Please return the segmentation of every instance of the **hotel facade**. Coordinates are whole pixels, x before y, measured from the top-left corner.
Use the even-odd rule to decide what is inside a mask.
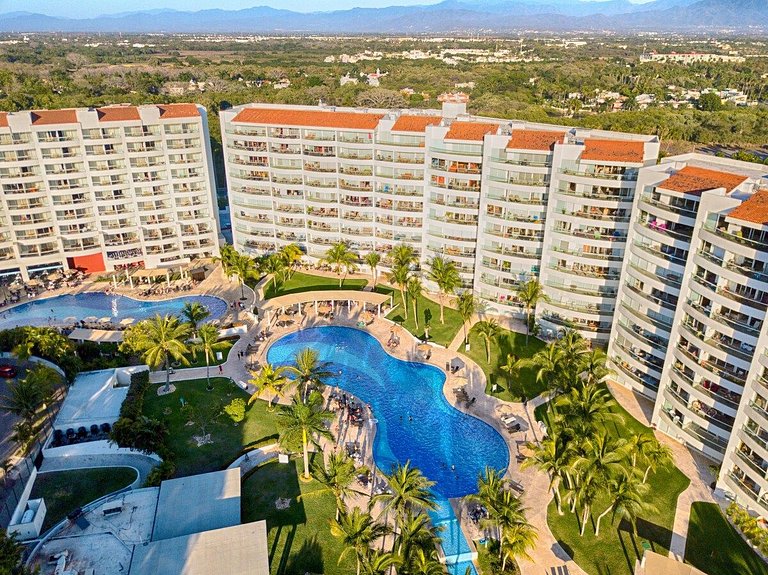
[[[170,104],[0,113],[0,184],[3,190],[0,205],[0,275],[21,275],[26,279],[38,272],[60,268],[78,268],[90,272],[111,271],[131,266],[168,267],[218,253],[219,230],[211,152],[205,108],[192,104]]]
[[[343,240],[361,256],[373,250],[385,255],[395,244],[405,243],[414,247],[423,268],[436,255],[456,262],[464,288],[473,289],[495,313],[520,313],[515,296],[517,285],[531,278],[541,278],[550,300],[538,306],[538,321],[551,335],[569,326],[600,345],[608,344],[639,168],[655,164],[660,146],[654,137],[564,128],[467,116],[461,104],[445,104],[442,115],[434,111],[414,114],[298,106],[246,105],[220,112],[235,248],[255,255],[269,252],[294,242],[304,247],[309,258],[321,259],[330,245]]]

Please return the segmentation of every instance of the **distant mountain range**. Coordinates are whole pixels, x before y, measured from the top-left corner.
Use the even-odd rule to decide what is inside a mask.
[[[260,6],[241,10],[219,10],[185,11],[157,10],[106,15],[84,19],[57,18],[40,14],[20,12],[0,14],[0,32],[201,33],[264,33],[435,34],[463,32],[508,33],[526,30],[551,31],[701,31],[728,30],[738,33],[754,33],[768,28],[768,0],[657,0],[639,5],[625,0],[590,1],[575,0],[446,0],[438,4],[414,6],[394,6],[374,9],[358,8],[340,11],[301,13]]]

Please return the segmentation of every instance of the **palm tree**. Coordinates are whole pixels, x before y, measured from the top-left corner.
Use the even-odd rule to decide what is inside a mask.
[[[280,407],[277,415],[280,428],[279,442],[281,446],[289,448],[300,444],[302,449],[304,466],[304,478],[310,480],[308,447],[310,442],[319,447],[318,438],[322,437],[332,439],[332,434],[325,425],[334,418],[333,412],[324,409],[322,395],[316,392],[312,392],[305,403],[298,393],[294,396],[290,405]]]
[[[409,560],[409,572],[413,575],[443,575],[445,572],[445,568],[438,558],[436,549],[434,547],[426,551],[422,548],[417,548],[411,556]]]
[[[216,261],[221,262],[224,274],[228,277],[234,273],[232,270],[234,261],[239,255],[232,245],[225,244],[220,247],[220,255],[213,260]]]
[[[546,382],[549,389],[549,394],[555,394],[561,390],[561,376],[563,368],[563,363],[562,352],[556,342],[551,342],[543,349],[530,358],[521,360],[522,365],[534,367],[536,370],[536,381],[539,383]]]
[[[282,247],[278,253],[279,256],[283,261],[287,268],[291,269],[300,261],[304,254],[304,252],[298,244],[292,243]]]
[[[270,411],[273,409],[274,401],[283,395],[283,391],[290,381],[285,374],[288,369],[284,366],[275,367],[270,363],[266,363],[255,377],[249,380],[249,384],[256,386],[257,392],[250,396],[249,400],[249,404],[255,402],[259,394],[266,392],[274,395],[267,406]]]
[[[362,569],[361,571],[362,575],[386,575],[393,567],[397,567],[400,561],[398,557],[392,553],[375,550],[367,555],[363,556],[361,564]]]
[[[516,292],[516,297],[522,302],[526,315],[526,343],[527,345],[530,332],[531,320],[531,312],[537,305],[541,301],[548,301],[549,297],[545,294],[543,286],[538,279],[534,278],[518,285]]]
[[[319,387],[325,384],[323,380],[336,375],[329,370],[330,362],[320,362],[318,352],[310,348],[305,348],[295,354],[294,366],[287,366],[285,371],[295,375],[298,380],[303,398],[306,398],[311,384]]]
[[[344,501],[345,498],[353,494],[364,495],[362,492],[351,487],[360,471],[356,470],[354,461],[343,451],[331,453],[324,465],[316,465],[312,471],[313,476],[324,488],[311,493],[316,494],[332,493],[336,500],[336,521],[340,520],[340,513],[347,511]]]
[[[557,426],[553,426],[546,437],[537,445],[529,444],[528,448],[532,450],[532,456],[524,460],[521,465],[521,470],[532,466],[545,473],[549,478],[549,488],[552,492],[556,503],[558,514],[562,515],[562,499],[560,491],[560,485],[570,480],[572,468],[573,453],[569,443]]]
[[[356,263],[358,259],[358,255],[350,250],[346,243],[342,242],[338,242],[331,246],[326,252],[323,258],[323,261],[334,267],[337,274],[339,274],[339,289],[343,284],[343,280],[347,273],[353,273],[356,269]],[[344,269],[344,276],[340,275]]]
[[[238,254],[231,263],[231,272],[237,275],[241,290],[241,299],[246,299],[244,293],[244,286],[247,281],[257,275],[257,270],[255,262],[251,257],[243,254]]]
[[[417,468],[411,467],[409,460],[404,464],[394,465],[391,473],[385,477],[391,491],[374,495],[373,501],[383,501],[385,511],[392,510],[397,517],[403,517],[408,511],[421,510],[435,510],[437,506],[431,488],[435,483],[427,479]]]
[[[643,477],[643,483],[646,483],[649,475],[651,471],[655,471],[657,468],[666,466],[673,462],[673,454],[669,447],[666,446],[657,441],[644,455],[643,459],[646,466]]]
[[[141,354],[142,360],[153,369],[164,367],[166,372],[166,383],[164,389],[166,393],[170,388],[170,377],[169,364],[171,359],[186,365],[190,365],[186,355],[191,352],[186,342],[190,334],[190,327],[174,316],[170,315],[161,316],[158,314],[151,318],[141,321],[126,331],[122,345]]]
[[[501,572],[505,573],[507,561],[522,557],[531,560],[528,551],[535,547],[538,536],[536,529],[526,521],[522,521],[512,525],[505,531],[500,545],[501,549],[502,565]]]
[[[405,265],[393,265],[390,272],[387,275],[387,281],[392,284],[396,285],[399,289],[401,296],[405,319],[408,320],[408,312],[405,291],[410,275],[410,268]]]
[[[477,309],[477,301],[471,291],[466,291],[459,295],[457,301],[457,307],[459,314],[462,319],[462,323],[464,332],[464,339],[465,347],[468,343],[468,336],[467,325],[470,320]]]
[[[483,340],[485,345],[487,360],[489,364],[491,360],[491,342],[499,333],[499,327],[495,319],[491,318],[491,319],[478,322],[475,327],[476,327],[478,334]]]
[[[197,336],[198,325],[210,316],[210,312],[206,306],[198,302],[186,302],[181,310],[181,314],[191,328],[193,336]]]
[[[645,498],[650,486],[640,481],[639,474],[634,468],[620,474],[615,478],[611,480],[606,490],[609,497],[610,504],[596,519],[595,537],[599,537],[601,519],[612,511],[622,519],[629,521],[635,531],[636,518],[641,512],[650,510]]]
[[[585,359],[590,353],[587,341],[576,331],[568,329],[565,333],[556,343],[561,352],[562,361],[563,385],[562,387],[566,388],[571,387],[577,384],[580,374],[584,373],[585,365]]]
[[[418,300],[423,292],[423,286],[421,281],[417,276],[413,275],[408,280],[406,284],[406,291],[411,300],[413,306],[414,320],[416,329],[419,329],[418,316]]]
[[[494,514],[498,503],[506,487],[505,483],[500,472],[490,467],[486,467],[483,474],[478,479],[478,489],[477,493],[466,496],[468,500],[477,502],[488,510],[489,515]],[[497,531],[497,539],[501,539],[498,533],[498,524],[493,524]]]
[[[635,434],[628,439],[627,446],[631,459],[631,465],[633,468],[637,468],[638,459],[645,460],[646,454],[653,450],[657,441],[651,433],[642,433],[638,434]]]
[[[436,256],[428,262],[429,267],[428,278],[437,285],[439,292],[440,314],[440,322],[444,325],[444,297],[453,293],[461,286],[461,280],[455,262],[451,261],[439,256]]]
[[[219,342],[219,330],[215,325],[208,323],[202,325],[197,331],[197,341],[192,345],[196,350],[205,353],[206,368],[207,390],[210,391],[213,389],[210,379],[210,361],[216,351],[222,351],[228,348],[230,344],[224,341]]]
[[[594,348],[582,357],[581,367],[584,381],[588,384],[598,383],[610,373],[606,366],[606,354],[600,348]]]
[[[22,380],[11,381],[6,385],[8,393],[0,398],[0,411],[14,415],[22,419],[25,424],[33,430],[37,422],[37,415],[44,401],[44,395],[43,390],[33,379],[20,379]]]
[[[373,284],[375,287],[377,280],[377,268],[382,258],[380,254],[374,251],[367,253],[364,259],[365,263],[370,267],[372,275]]]
[[[577,498],[582,507],[582,523],[580,533],[583,536],[592,505],[601,490],[605,489],[615,477],[624,472],[624,465],[627,458],[626,440],[619,438],[612,438],[605,432],[601,432],[585,440],[583,444],[583,454],[577,457],[574,464],[582,469],[582,474],[579,481]]]
[[[410,564],[416,554],[416,550],[422,550],[436,551],[436,545],[440,540],[437,534],[437,529],[431,525],[429,516],[424,513],[407,512],[404,516],[400,517],[397,522],[397,535],[393,544],[392,552],[399,556],[402,562],[402,570],[406,573],[411,573]]]
[[[392,268],[401,266],[410,269],[411,267],[418,259],[414,248],[407,244],[398,244],[389,251],[388,256],[392,263]]]
[[[560,408],[568,428],[575,430],[577,436],[586,437],[594,433],[598,424],[608,421],[623,422],[623,415],[613,410],[617,404],[607,389],[597,384],[592,384],[573,388],[566,394],[561,396],[555,401],[555,405]]]
[[[338,520],[332,520],[330,530],[334,537],[341,539],[344,549],[339,558],[340,564],[350,551],[356,554],[357,565],[356,575],[360,575],[361,563],[361,558],[366,557],[370,551],[370,545],[378,539],[385,536],[389,531],[386,526],[375,521],[371,515],[355,507],[349,512],[342,512]]]

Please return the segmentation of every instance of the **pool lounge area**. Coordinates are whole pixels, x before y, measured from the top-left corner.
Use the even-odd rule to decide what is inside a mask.
[[[310,347],[318,352],[320,361],[331,361],[331,371],[339,373],[327,383],[353,395],[370,407],[377,426],[372,448],[373,457],[378,469],[388,473],[393,464],[409,461],[437,485],[432,488],[439,506],[430,516],[434,525],[443,527],[443,552],[451,573],[464,573],[475,556],[463,533],[449,500],[476,492],[477,478],[487,466],[504,471],[509,466],[510,452],[505,439],[490,425],[478,418],[460,411],[448,402],[443,391],[447,376],[437,367],[419,362],[400,360],[387,353],[377,339],[364,331],[350,327],[328,326],[308,328],[285,335],[273,343],[267,353],[267,361],[277,365],[289,363],[297,351]]]

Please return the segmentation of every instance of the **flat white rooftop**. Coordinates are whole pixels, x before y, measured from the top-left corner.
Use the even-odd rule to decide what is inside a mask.
[[[114,369],[80,373],[75,379],[69,390],[54,424],[54,428],[65,430],[69,428],[76,429],[81,426],[88,426],[92,424],[112,423],[118,419],[121,406],[128,392],[128,387],[113,387],[116,380]]]
[[[266,521],[255,522],[218,529],[156,541],[135,547],[129,571],[130,575],[209,575],[215,573],[231,575],[269,575],[268,551]],[[189,495],[199,501],[194,493]]]
[[[238,525],[241,519],[241,481],[239,469],[226,470],[163,481],[161,485],[152,540],[157,541]]]

